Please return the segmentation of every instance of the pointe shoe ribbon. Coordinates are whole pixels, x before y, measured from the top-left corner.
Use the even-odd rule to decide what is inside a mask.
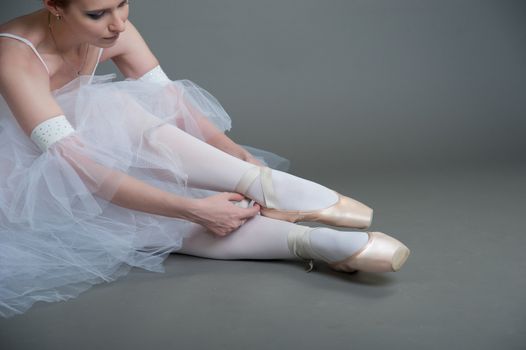
[[[306,268],[306,272],[312,271],[314,267],[313,257],[322,258],[311,249],[310,248],[310,236],[306,235],[305,233],[309,228],[300,225],[296,225],[289,233],[287,237],[287,241],[289,250],[292,254],[303,260],[307,262]]]
[[[381,232],[367,232],[369,238],[367,243],[359,250],[345,259],[335,262],[317,253],[312,249],[310,239],[310,232],[314,228],[298,225],[288,234],[288,246],[291,253],[304,260],[313,259],[326,261],[332,269],[345,272],[353,272],[357,270],[371,272],[394,272],[399,270],[407,259],[410,253],[409,248],[399,241]]]
[[[236,192],[243,194],[247,193],[250,186],[257,178],[259,175],[261,184],[263,190],[264,202],[264,206],[270,208],[277,208],[277,199],[272,183],[271,172],[270,168],[266,167],[262,167],[254,166],[247,171],[242,177],[235,189]]]
[[[371,225],[373,214],[373,210],[369,207],[358,201],[335,192],[338,198],[337,202],[329,207],[318,210],[305,211],[295,210],[284,210],[278,209],[277,198],[272,183],[272,178],[271,169],[267,167],[261,167],[255,166],[247,171],[243,176],[236,187],[236,192],[245,194],[252,183],[260,176],[260,180],[265,203],[262,202],[261,215],[280,220],[288,221],[293,223],[303,221],[318,222],[334,226],[364,229]]]

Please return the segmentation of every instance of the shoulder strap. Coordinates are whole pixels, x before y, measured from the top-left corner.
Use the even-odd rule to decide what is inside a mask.
[[[48,74],[50,73],[49,69],[43,59],[38,52],[32,43],[28,40],[20,36],[9,33],[0,33],[0,36],[7,37],[11,38],[16,39],[23,42],[29,46],[37,56],[43,64]]]
[[[103,48],[100,48],[97,59],[97,61],[93,70],[91,74],[89,82],[91,83],[91,80],[92,82],[94,76],[99,63],[103,52]]]
[[[97,61],[91,75],[93,76],[95,73],[101,58],[103,52],[103,48],[100,48],[97,59]]]

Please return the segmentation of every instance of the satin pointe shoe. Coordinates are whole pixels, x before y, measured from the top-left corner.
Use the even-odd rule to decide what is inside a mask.
[[[363,229],[367,229],[371,224],[374,210],[360,202],[348,197],[342,195],[336,192],[338,199],[336,203],[326,208],[308,211],[292,210],[284,210],[278,209],[277,200],[272,183],[271,169],[267,167],[261,167],[255,166],[247,171],[243,176],[236,187],[236,192],[244,194],[259,175],[265,202],[260,204],[262,205],[261,211],[261,215],[276,219],[295,223],[304,221],[313,222],[318,222],[333,226]]]
[[[340,261],[331,261],[317,253],[312,249],[310,241],[310,232],[314,229],[309,227],[298,225],[288,236],[288,246],[291,253],[304,260],[321,260],[327,262],[331,268],[337,271],[348,272],[360,271],[373,272],[394,272],[399,270],[406,261],[410,253],[409,248],[399,241],[381,232],[367,232],[369,237],[367,243],[358,251],[346,258]]]

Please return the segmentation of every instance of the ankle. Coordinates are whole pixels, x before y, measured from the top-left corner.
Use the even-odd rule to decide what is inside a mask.
[[[246,172],[236,190],[255,200],[264,207],[271,209],[308,211],[324,209],[336,203],[339,198],[338,194],[326,187],[309,180],[304,179],[279,170],[275,170],[265,167],[254,167]]]
[[[331,262],[340,261],[354,254],[364,247],[367,244],[369,236],[366,232],[356,231],[340,231],[322,227],[310,232],[310,239],[311,249],[316,252],[320,256],[325,257],[324,261]]]
[[[255,201],[264,207],[276,207],[276,202],[270,168],[257,166],[252,166],[246,170],[236,186],[235,191],[242,194]]]
[[[290,231],[287,238],[289,249],[293,255],[306,260],[311,259],[316,260],[320,260],[331,263],[343,260],[356,253],[367,244],[369,237],[366,232],[354,231],[338,231],[333,229],[321,227],[314,228],[298,225],[296,225],[294,229]]]
[[[289,233],[288,232],[287,241],[289,250],[292,254],[301,259],[306,260],[314,259],[319,260],[323,260],[316,253],[312,251],[310,241],[310,232],[315,229],[305,226],[299,225],[295,225]]]

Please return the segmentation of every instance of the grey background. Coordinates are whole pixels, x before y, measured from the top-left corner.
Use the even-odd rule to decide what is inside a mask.
[[[391,233],[412,248],[412,254],[403,270],[395,274],[339,274],[320,266],[316,273],[304,274],[300,265],[292,262],[219,261],[172,255],[167,261],[164,275],[135,270],[123,280],[96,287],[67,303],[38,303],[24,315],[0,322],[0,347],[12,349],[39,348],[141,348],[155,346],[202,349],[215,348],[391,349],[526,349],[525,175],[526,1],[490,1],[370,0],[355,1],[261,0],[132,1],[130,16],[172,79],[190,78],[216,96],[233,118],[233,140],[272,151],[292,160],[291,171],[364,201],[376,210],[372,229]],[[39,1],[2,3],[0,22],[40,7]],[[115,67],[105,63],[98,73],[110,73]]]
[[[271,1],[262,2],[248,1],[164,1],[132,12],[131,19],[137,24],[170,75],[177,78],[188,78],[209,89],[223,104],[234,120],[233,137],[243,143],[270,149],[291,159],[296,167],[311,165],[324,169],[344,166],[348,169],[363,168],[379,170],[384,168],[488,161],[524,160],[526,120],[524,113],[526,105],[526,4],[522,1]],[[154,22],[147,13],[155,14]]]
[[[315,165],[317,169],[337,168],[382,170],[390,168],[524,160],[526,120],[524,113],[526,105],[526,3],[522,1],[493,1],[367,0],[357,1],[269,0],[262,2],[233,0],[215,1],[211,0],[165,1],[131,1],[130,16],[171,78],[192,80],[211,92],[223,105],[233,119],[232,137],[241,143],[268,149],[291,159],[295,170],[302,172]],[[0,22],[40,7],[40,1],[16,2],[10,1],[2,6]],[[114,72],[112,65],[104,65],[98,73]]]

